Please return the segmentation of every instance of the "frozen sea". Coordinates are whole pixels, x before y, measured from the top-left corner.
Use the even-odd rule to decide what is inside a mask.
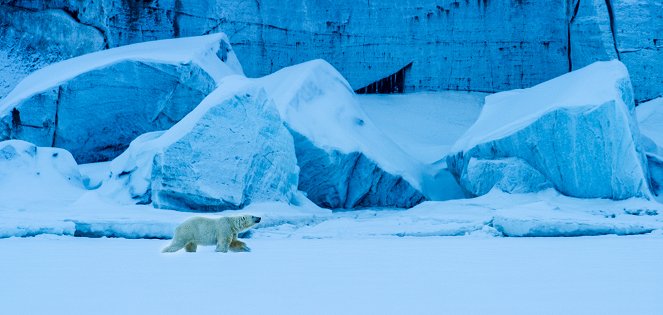
[[[197,253],[161,254],[160,249],[168,244],[166,240],[132,240],[117,238],[81,238],[47,235],[28,238],[0,239],[1,300],[0,312],[4,314],[660,314],[663,309],[663,233],[637,236],[609,236],[562,238],[411,237],[399,237],[342,239],[280,239],[258,238],[245,240],[253,251],[249,253],[217,254],[211,247],[201,247]]]

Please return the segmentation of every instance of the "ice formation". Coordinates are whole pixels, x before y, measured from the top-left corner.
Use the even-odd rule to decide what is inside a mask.
[[[632,90],[627,70],[620,61],[599,62],[528,89],[503,92],[488,96],[480,117],[467,133],[456,142],[447,161],[457,179],[468,178],[468,166],[472,159],[491,160],[510,158],[519,158],[544,176],[557,190],[566,195],[575,197],[625,199],[633,197],[646,197],[650,196],[645,154],[640,144],[640,135],[636,119]],[[486,186],[480,181],[490,181],[492,177],[475,177],[476,184],[460,180],[469,192],[471,186]],[[538,186],[540,181],[536,180],[530,184]]]
[[[272,102],[263,90],[255,87],[246,87],[241,83],[233,88],[219,88],[211,94],[192,112],[168,131],[144,134],[133,142],[128,150],[111,163],[111,178],[100,187],[103,193],[131,199],[139,203],[152,203],[155,207],[189,211],[218,211],[241,208],[255,201],[291,201],[297,189],[298,169],[292,137],[283,124]]]
[[[131,45],[77,57],[38,70],[26,78],[8,95],[0,101],[0,139],[22,139],[43,146],[61,147],[70,151],[79,162],[91,162],[109,160],[120,154],[135,137],[146,132],[167,129],[182,118],[216,87],[218,79],[231,74],[242,74],[241,68],[223,33],[208,36],[160,41]]]

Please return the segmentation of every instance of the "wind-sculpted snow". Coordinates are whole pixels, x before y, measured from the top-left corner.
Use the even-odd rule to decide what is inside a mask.
[[[455,145],[447,161],[455,177],[468,179],[468,166],[472,158],[483,160],[493,160],[514,157],[520,159],[544,176],[561,193],[573,197],[622,199],[650,196],[645,156],[639,143],[640,135],[635,117],[632,91],[626,67],[618,61],[597,63],[528,89],[503,92],[488,96],[484,107],[478,120]],[[481,181],[492,181],[492,176],[474,178],[473,182],[459,181],[469,192],[473,186],[489,186]],[[539,184],[537,179],[532,184]]]
[[[291,201],[297,189],[298,169],[292,137],[283,124],[272,102],[263,90],[254,88],[240,88],[234,90],[218,89],[209,96],[192,112],[168,131],[145,134],[132,143],[128,150],[111,163],[111,177],[100,189],[108,195],[123,195],[139,203],[151,202],[155,207],[189,211],[218,211],[241,208],[253,202],[262,201]]]
[[[25,79],[5,98],[0,101],[0,139],[23,139],[41,146],[54,146],[68,149],[80,163],[109,160],[120,154],[135,137],[146,132],[167,129],[181,119],[215,88],[217,80],[227,75],[241,73],[241,68],[229,47],[223,33],[204,37],[169,40],[132,45],[73,58],[37,71]]]

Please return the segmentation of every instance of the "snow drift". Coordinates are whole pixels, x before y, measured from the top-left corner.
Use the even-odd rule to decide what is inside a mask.
[[[30,143],[19,140],[0,141],[0,199],[5,207],[23,207],[27,203],[47,202],[54,200],[64,200],[72,201],[79,197],[85,190],[81,180],[81,175],[78,170],[78,166],[69,152],[58,148],[38,147]]]
[[[503,92],[486,97],[486,102],[478,120],[456,143],[447,159],[450,169],[466,191],[473,192],[472,186],[487,186],[480,182],[493,180],[493,176],[468,176],[468,166],[472,159],[487,160],[497,160],[507,158],[518,158],[545,177],[557,190],[566,195],[575,197],[625,199],[632,197],[646,197],[650,195],[648,184],[645,155],[639,144],[640,136],[634,110],[633,94],[627,70],[621,62],[615,61],[599,62],[528,89]],[[510,182],[521,181],[520,186],[532,186],[527,190],[534,191],[541,187],[539,178],[529,183],[526,177],[510,178]],[[503,176],[516,175],[520,172],[503,172]],[[483,189],[474,193],[484,193],[487,189]]]
[[[126,46],[76,57],[41,69],[27,77],[5,98],[0,101],[0,139],[23,139],[41,146],[55,146],[68,149],[79,162],[90,162],[108,160],[120,154],[135,137],[146,132],[167,129],[187,114],[206,96],[211,92],[222,77],[232,74],[242,74],[241,67],[224,34],[220,33],[206,36],[157,41]]]
[[[147,133],[133,141],[128,150],[111,162],[111,176],[102,186],[101,191],[106,194],[131,198],[134,202],[143,203],[152,202],[155,207],[191,211],[217,211],[241,208],[255,201],[290,201],[296,192],[298,171],[292,137],[283,124],[272,102],[262,89],[248,87],[237,80],[238,86],[217,89],[211,94],[192,112],[168,131]]]

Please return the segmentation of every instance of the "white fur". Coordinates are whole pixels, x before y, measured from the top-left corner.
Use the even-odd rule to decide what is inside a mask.
[[[195,252],[198,245],[216,245],[216,252],[238,251],[250,251],[250,249],[242,242],[237,239],[237,234],[256,224],[261,219],[250,215],[214,218],[198,217],[193,217],[188,219],[178,226],[170,245],[164,248],[162,252],[175,252],[183,248],[188,252]]]

